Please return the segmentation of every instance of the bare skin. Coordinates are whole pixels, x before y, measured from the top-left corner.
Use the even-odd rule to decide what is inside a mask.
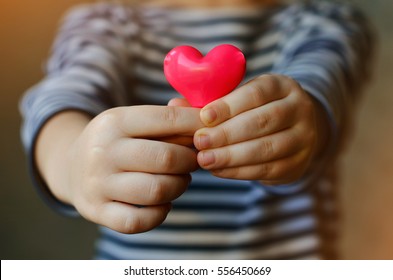
[[[199,117],[199,110],[192,108],[157,106],[136,106],[115,108],[102,113],[91,121],[85,114],[75,111],[62,112],[53,117],[44,127],[39,136],[36,148],[36,157],[38,166],[49,187],[56,197],[64,202],[75,206],[79,213],[87,219],[125,233],[136,233],[151,229],[162,223],[171,207],[170,203],[185,191],[190,181],[190,173],[198,168],[197,157],[193,149],[181,145],[152,140],[154,138],[172,135],[187,135],[191,138],[196,130],[203,127]],[[143,209],[134,205],[144,205]]]
[[[190,173],[200,167],[219,177],[247,180],[259,180],[266,184],[274,185],[293,181],[303,176],[322,150],[329,136],[329,128],[326,114],[319,104],[294,81],[288,77],[276,75],[263,75],[240,87],[228,95],[207,105],[201,109],[190,108],[187,102],[181,99],[170,100],[169,106],[134,106],[113,108],[93,118],[79,111],[66,111],[55,115],[46,123],[39,134],[35,148],[36,162],[39,170],[50,190],[60,201],[74,206],[82,216],[91,221],[124,233],[136,233],[150,230],[163,222],[171,208],[171,202],[185,192],[190,181]],[[217,6],[227,3],[249,5],[271,4],[276,1],[234,1],[196,1],[198,5]],[[174,0],[164,2],[179,5],[190,5],[191,1]],[[158,4],[165,1],[156,0],[148,4]],[[193,149],[190,144],[198,148],[198,153]]]
[[[202,108],[200,115],[202,121],[206,127],[198,130],[194,136],[194,145],[199,150],[198,157],[198,164],[218,177],[247,180],[258,180],[267,185],[275,185],[289,183],[301,178],[315,159],[319,157],[329,138],[330,129],[326,113],[320,104],[300,87],[297,82],[288,77],[279,75],[262,75],[234,91],[226,96],[211,103]],[[190,106],[185,99],[173,99],[169,104],[173,106]]]

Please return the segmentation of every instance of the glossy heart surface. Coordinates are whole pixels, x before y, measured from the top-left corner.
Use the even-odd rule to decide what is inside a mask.
[[[243,79],[246,67],[246,61],[244,56],[240,49],[232,45],[224,44],[214,48],[205,56],[199,51],[193,47],[189,46],[178,46],[171,50],[166,56],[164,62],[164,72],[167,79],[174,89],[184,96],[193,107],[202,108],[207,104],[229,93],[235,89]]]

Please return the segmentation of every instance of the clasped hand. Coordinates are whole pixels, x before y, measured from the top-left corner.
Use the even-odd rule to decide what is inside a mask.
[[[280,184],[287,183],[297,180],[305,173],[312,161],[320,152],[326,141],[328,127],[325,112],[317,101],[307,93],[293,80],[285,76],[273,75],[263,75],[251,81],[228,95],[205,106],[200,113],[200,118],[206,127],[196,131],[194,138],[195,147],[200,151],[197,158],[200,166],[219,177],[248,180],[259,180],[266,184]]]
[[[64,185],[68,192],[65,201],[74,205],[81,215],[90,220],[124,233],[137,233],[152,229],[163,222],[171,208],[171,202],[185,192],[191,178],[190,173],[201,167],[218,177],[248,180],[258,180],[271,185],[285,183],[295,180],[302,176],[323,146],[326,139],[326,116],[319,104],[294,81],[288,77],[273,75],[263,75],[240,87],[228,95],[207,105],[201,109],[191,108],[184,99],[175,99],[170,101],[169,106],[137,106],[113,108],[102,113],[92,120],[87,125],[69,148],[64,169],[67,173]],[[196,149],[189,147],[190,139]]]

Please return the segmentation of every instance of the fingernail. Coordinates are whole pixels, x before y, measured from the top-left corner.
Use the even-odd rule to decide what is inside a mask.
[[[204,134],[201,134],[197,136],[197,140],[196,141],[197,147],[199,150],[203,150],[209,148],[211,145],[210,138],[209,136]]]
[[[202,109],[201,114],[201,120],[206,124],[210,124],[214,122],[217,118],[217,114],[215,110],[211,109]]]
[[[213,152],[208,151],[206,152],[202,152],[200,157],[201,161],[200,163],[201,165],[206,167],[211,165],[214,164],[215,160],[215,157]]]

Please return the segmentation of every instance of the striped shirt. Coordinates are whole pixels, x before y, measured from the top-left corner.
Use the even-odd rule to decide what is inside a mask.
[[[172,210],[163,225],[146,233],[125,235],[101,226],[96,259],[255,259],[336,258],[334,246],[338,230],[338,207],[335,162],[347,130],[352,112],[366,78],[372,49],[372,37],[369,27],[361,14],[349,7],[321,1],[252,9],[206,9],[192,10],[157,7],[153,8],[107,3],[91,4],[76,7],[65,17],[48,63],[46,77],[26,93],[21,103],[23,117],[22,138],[30,160],[31,174],[40,196],[55,210],[70,216],[79,216],[75,209],[58,201],[50,192],[36,170],[33,157],[33,147],[40,129],[51,116],[66,109],[76,109],[95,115],[115,106],[146,104],[166,104],[169,99],[179,96],[167,82],[163,73],[163,59],[174,46],[191,44],[205,54],[218,44],[233,44],[243,51],[247,60],[246,81],[264,73],[276,73],[292,77],[310,94],[320,101],[329,116],[332,129],[332,140],[317,164],[298,182],[273,188],[264,186],[257,182],[216,178],[201,169],[192,174],[192,182],[186,192],[174,202]]]

